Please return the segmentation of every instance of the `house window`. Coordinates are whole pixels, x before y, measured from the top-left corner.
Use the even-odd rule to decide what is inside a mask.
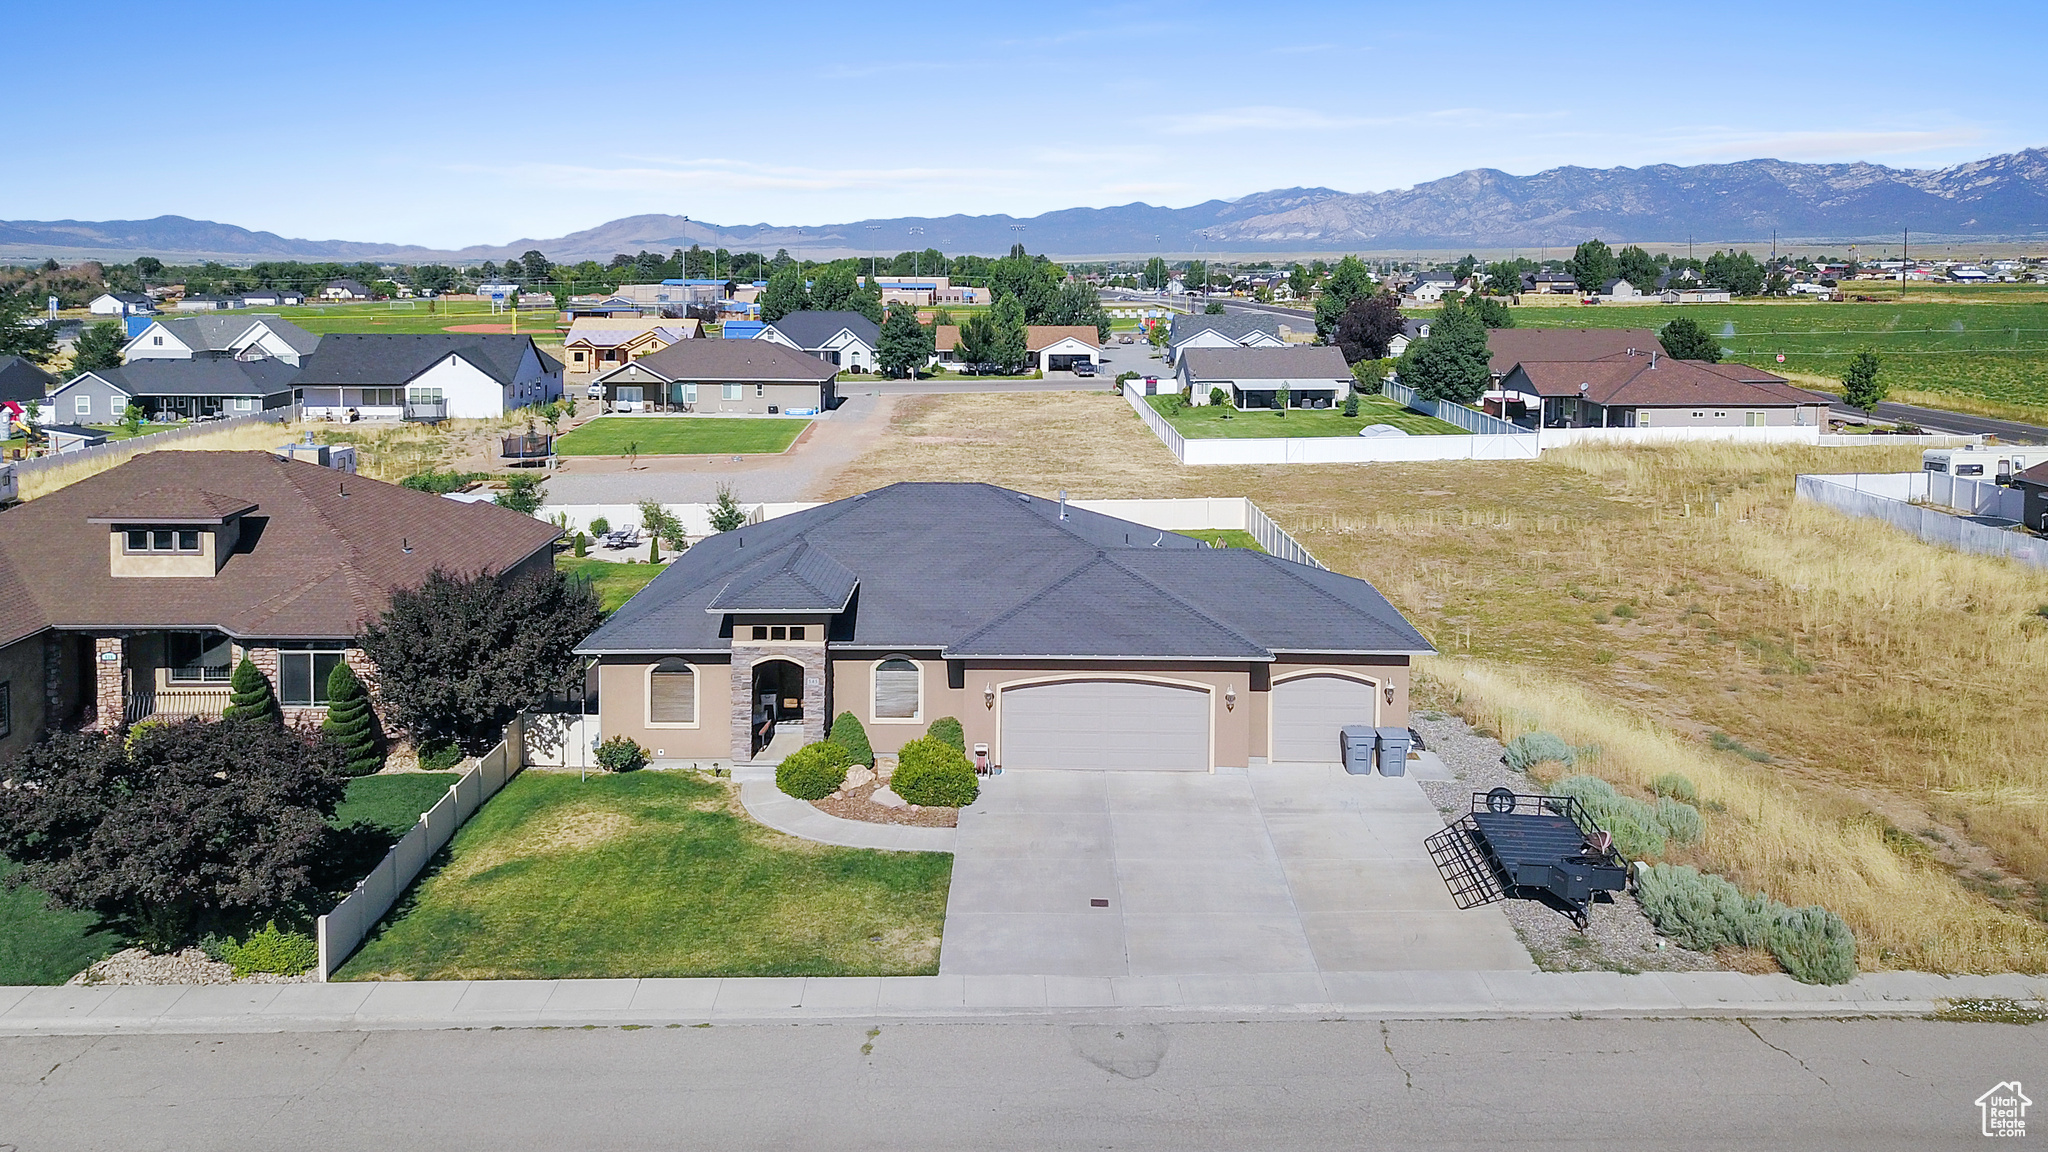
[[[765,385],[761,384],[756,384],[756,396],[759,397],[764,396],[765,392]]]
[[[650,666],[648,688],[648,724],[653,725],[695,725],[697,721],[696,677],[693,667],[680,658],[669,658]]]
[[[226,637],[217,633],[174,632],[166,634],[166,662],[169,666],[169,678],[172,683],[228,683],[231,677],[230,644]]]
[[[1727,413],[1724,411],[1716,411],[1713,416],[1717,419],[1721,419],[1726,417]]]
[[[581,351],[577,351],[572,354],[573,362],[580,366],[585,362],[585,353]]]
[[[734,383],[723,384],[722,400],[731,401],[737,401],[742,398],[741,391],[742,385]]]
[[[806,631],[805,627],[801,626],[792,626],[789,630],[789,639],[799,641],[804,640]]]
[[[682,385],[682,403],[695,404],[698,400],[698,385],[694,383],[687,383]]]
[[[164,341],[162,336],[159,335],[152,338],[152,346],[162,346]]]
[[[437,405],[443,403],[443,390],[439,387],[417,387],[408,389],[407,396],[409,403],[418,404]]]
[[[620,403],[639,403],[644,401],[644,387],[637,385],[621,385],[616,388],[616,400]]]
[[[253,404],[253,399],[244,397],[242,398],[234,398],[233,403],[234,409],[238,411],[248,411],[252,410]]]
[[[81,394],[76,397],[74,406],[76,414],[81,416],[90,415],[92,408],[90,395]]]
[[[1690,414],[1692,418],[1697,419],[1704,418],[1705,413],[1701,411],[1694,411]]]
[[[1749,412],[1744,414],[1746,426],[1764,426],[1766,423],[1766,414],[1761,412]]]
[[[133,553],[151,552],[160,553],[197,553],[201,551],[200,532],[195,529],[131,529],[126,532],[126,551]]]
[[[767,626],[761,625],[756,625],[752,627],[752,638],[756,640],[765,640],[769,638],[769,631]]]
[[[327,703],[327,681],[335,666],[343,661],[344,653],[338,650],[281,651],[280,656],[279,697],[282,704],[300,706],[323,705]]]
[[[874,672],[873,718],[878,721],[887,720],[915,721],[921,716],[921,670],[916,663],[906,658],[896,657],[877,662]]]

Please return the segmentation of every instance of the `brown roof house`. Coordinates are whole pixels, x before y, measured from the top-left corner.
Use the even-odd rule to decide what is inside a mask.
[[[729,340],[685,340],[597,376],[588,386],[587,396],[604,401],[610,410],[627,412],[668,411],[702,413],[813,414],[835,408],[838,365],[776,341],[760,339]]]
[[[1542,426],[1554,428],[1613,427],[1704,428],[1812,425],[1826,428],[1828,397],[1789,385],[1783,377],[1745,365],[1673,360],[1654,350],[1595,361],[1520,361],[1501,381],[1500,390],[1511,396],[1540,397]]]
[[[1101,353],[1097,328],[1087,325],[1027,325],[1026,330],[1026,347],[1030,368],[1042,371],[1069,371],[1080,361],[1099,365]],[[957,369],[963,364],[956,350],[960,341],[960,326],[941,325],[934,328],[934,354],[931,363]]]
[[[0,513],[0,756],[9,755],[51,730],[83,723],[112,730],[148,717],[218,716],[228,702],[231,669],[245,653],[272,681],[289,720],[324,717],[326,674],[344,659],[373,684],[375,673],[357,640],[396,590],[416,586],[437,568],[456,573],[494,572],[509,577],[548,567],[558,528],[488,504],[467,504],[263,452],[154,452]]]
[[[1649,329],[1552,329],[1504,328],[1488,330],[1489,370],[1496,379],[1503,377],[1522,361],[1571,362],[1600,361],[1663,350],[1657,333]]]

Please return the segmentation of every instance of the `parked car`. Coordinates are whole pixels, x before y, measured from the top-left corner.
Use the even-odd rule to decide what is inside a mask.
[[[1093,362],[1082,360],[1074,363],[1071,367],[1071,371],[1077,376],[1092,377],[1097,374],[1097,367]]]
[[[1132,333],[1127,332],[1118,336],[1117,342],[1121,344],[1130,344],[1134,343],[1134,337]]]

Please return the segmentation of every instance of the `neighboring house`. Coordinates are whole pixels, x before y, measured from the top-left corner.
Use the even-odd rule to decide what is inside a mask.
[[[503,334],[334,334],[326,336],[296,382],[306,418],[438,421],[442,419],[496,418],[518,409],[561,399],[562,364],[536,346],[531,336]]]
[[[765,324],[754,338],[775,342],[820,358],[850,373],[875,371],[880,329],[877,323],[855,311],[799,311]]]
[[[1609,301],[1634,300],[1642,298],[1643,294],[1639,289],[1625,278],[1617,278],[1606,281],[1602,286],[1600,296]]]
[[[1272,407],[1282,386],[1289,391],[1289,407],[1327,407],[1345,395],[1355,381],[1339,349],[1332,346],[1295,346],[1280,348],[1189,348],[1179,362],[1177,380],[1180,388],[1188,392],[1191,404],[1206,405],[1212,388],[1223,387],[1230,403],[1239,409]]]
[[[1789,385],[1782,377],[1745,365],[1673,360],[1656,351],[1638,353],[1593,362],[1550,362],[1522,360],[1501,380],[1500,390],[1509,395],[1540,397],[1542,425],[1556,428],[1599,427],[1696,428],[1754,426],[1827,426],[1828,397]]]
[[[33,362],[16,355],[0,355],[0,401],[12,402],[24,405],[32,401],[42,401],[57,382],[57,378]]]
[[[147,295],[140,293],[118,293],[110,292],[101,294],[88,303],[89,310],[93,315],[116,316],[142,315],[156,312],[157,308]]]
[[[185,312],[199,312],[222,311],[237,307],[240,303],[238,298],[211,294],[195,294],[181,297],[172,306],[174,311]]]
[[[1176,314],[1172,319],[1166,348],[1169,362],[1175,362],[1183,349],[1194,347],[1282,347],[1286,346],[1280,318],[1269,313],[1253,312],[1238,312],[1219,315],[1197,314]]]
[[[298,366],[319,346],[321,337],[275,315],[246,315],[161,319],[147,323],[130,339],[121,352],[125,364],[147,359],[184,359],[207,358],[253,359],[274,358]]]
[[[59,455],[106,443],[109,438],[106,432],[95,428],[72,424],[51,423],[38,425],[50,453]]]
[[[601,730],[640,742],[659,761],[767,761],[825,735],[831,717],[849,711],[861,721],[876,752],[893,753],[944,716],[960,720],[968,749],[985,744],[991,763],[1005,770],[1134,770],[1213,772],[1272,762],[1337,762],[1342,725],[1406,727],[1410,660],[1433,649],[1368,582],[1247,549],[1212,548],[1200,541],[982,483],[902,483],[704,539],[685,553],[576,649],[598,661]]]
[[[1416,341],[1428,339],[1431,327],[1431,321],[1422,319],[1408,318],[1403,321],[1402,331],[1389,340],[1388,353],[1389,358],[1397,358],[1404,354],[1410,345]]]
[[[122,366],[83,373],[59,386],[48,398],[49,419],[80,424],[113,424],[121,419],[128,404],[138,405],[150,420],[199,419],[239,415],[288,406],[294,399],[293,383],[300,373],[299,368],[275,359],[242,360],[208,357],[185,360],[143,359]]]
[[[264,307],[297,306],[304,304],[304,293],[294,289],[260,288],[246,291],[240,294],[241,304],[246,307]]]
[[[575,317],[564,341],[562,358],[567,371],[577,373],[600,371],[626,363],[685,339],[702,338],[702,325],[700,321],[629,318],[590,317]]]
[[[329,300],[370,300],[373,294],[371,289],[357,281],[349,279],[338,279],[329,282],[321,292],[321,298]]]
[[[1489,370],[1496,379],[1505,376],[1519,361],[1597,361],[1662,350],[1657,333],[1649,329],[1557,329],[1506,328],[1488,330]]]
[[[1563,294],[1576,293],[1578,289],[1575,278],[1569,274],[1550,272],[1539,272],[1523,274],[1523,291],[1538,294]]]
[[[345,659],[374,686],[375,673],[357,639],[397,590],[418,585],[434,571],[515,575],[548,570],[558,528],[493,505],[463,503],[259,452],[150,452],[20,505],[0,520],[0,756],[10,756],[47,733],[83,724],[113,730],[149,717],[219,716],[228,701],[230,671],[244,654],[270,679],[290,723],[315,724],[324,714],[326,673]]]
[[[2025,526],[2048,533],[2048,463],[2034,465],[2011,475],[2010,483],[2023,493],[2023,508],[2022,519]]]
[[[836,406],[837,365],[771,340],[688,340],[600,375],[590,383],[590,395],[600,397],[614,410],[765,414],[821,412]]]
[[[1730,303],[1733,295],[1729,290],[1690,285],[1671,287],[1659,294],[1660,301],[1669,304],[1694,303]]]
[[[1027,370],[1034,368],[1041,371],[1071,371],[1074,364],[1084,360],[1095,365],[1102,361],[1097,329],[1092,326],[1067,326],[1033,325],[1026,328]],[[958,368],[964,365],[956,350],[960,340],[960,327],[952,325],[941,325],[934,328],[934,353],[931,364]]]

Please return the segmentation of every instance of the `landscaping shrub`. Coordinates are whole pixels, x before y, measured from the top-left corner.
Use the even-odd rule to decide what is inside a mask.
[[[846,749],[835,741],[828,739],[803,746],[786,757],[777,767],[776,780],[778,788],[786,794],[801,800],[819,800],[842,788],[846,778],[850,761]]]
[[[865,728],[853,713],[847,711],[839,714],[834,720],[827,738],[846,751],[849,764],[872,766],[875,758]]]
[[[1854,936],[1840,917],[1822,907],[1806,906],[1797,908],[1781,908],[1769,934],[1769,948],[1787,972],[1801,982],[1816,984],[1835,984],[1847,982],[1857,974]]]
[[[588,539],[585,533],[578,531],[573,538],[573,555],[578,558],[582,558],[587,555]]]
[[[1702,873],[1690,866],[1656,864],[1638,875],[1637,897],[1650,920],[1659,931],[1684,947],[1707,952],[1720,947],[1766,947],[1777,916],[1773,901],[1759,894],[1749,898],[1723,877]]]
[[[444,772],[453,769],[463,758],[461,749],[452,739],[422,744],[417,751],[417,764],[421,770],[431,772]]]
[[[890,789],[910,803],[926,806],[961,807],[972,803],[978,797],[978,782],[972,766],[960,748],[934,733],[905,744],[899,752],[899,764],[890,780]]]
[[[1552,760],[1569,768],[1576,763],[1577,752],[1573,746],[1554,734],[1544,731],[1535,731],[1517,737],[1506,746],[1505,761],[1512,770],[1525,773],[1536,764]]]
[[[1660,797],[1654,807],[1654,822],[1669,841],[1684,846],[1698,844],[1704,835],[1704,821],[1698,809],[1692,805],[1667,797]]]
[[[956,718],[949,716],[937,718],[930,726],[927,733],[928,738],[941,741],[964,753],[965,749],[964,732],[960,721]]]
[[[1596,777],[1578,775],[1565,778],[1550,788],[1551,793],[1575,797],[1595,823],[1612,834],[1615,848],[1626,857],[1641,858],[1661,856],[1666,849],[1666,834],[1657,822],[1655,810],[1645,802],[1618,794],[1610,784]]]
[[[621,773],[634,771],[645,767],[647,760],[646,750],[630,738],[621,735],[612,737],[600,743],[594,753],[599,766],[608,771]]]
[[[589,528],[591,536],[602,536],[608,534],[611,530],[611,525],[606,517],[599,516],[591,520]]]
[[[1696,804],[1698,800],[1697,789],[1693,782],[1682,774],[1672,772],[1659,775],[1652,780],[1650,786],[1652,792],[1661,797],[1667,797],[1689,804]]]
[[[318,961],[317,943],[306,934],[293,931],[281,931],[272,920],[261,931],[254,933],[238,945],[230,938],[218,946],[221,953],[217,958],[232,965],[235,977],[240,978],[255,973],[269,973],[288,976],[299,975],[311,969]]]
[[[322,735],[337,746],[344,756],[344,769],[349,776],[364,776],[377,772],[382,766],[383,758],[378,748],[375,718],[367,693],[353,669],[345,660],[336,664],[328,677],[326,687],[330,709],[321,727]]]
[[[224,717],[254,720],[282,724],[282,715],[271,684],[267,677],[245,655],[232,673],[230,682],[232,691],[229,704],[223,713]]]
[[[1224,389],[1219,386],[1212,386],[1208,395],[1210,406],[1222,406],[1228,403],[1228,396]]]

